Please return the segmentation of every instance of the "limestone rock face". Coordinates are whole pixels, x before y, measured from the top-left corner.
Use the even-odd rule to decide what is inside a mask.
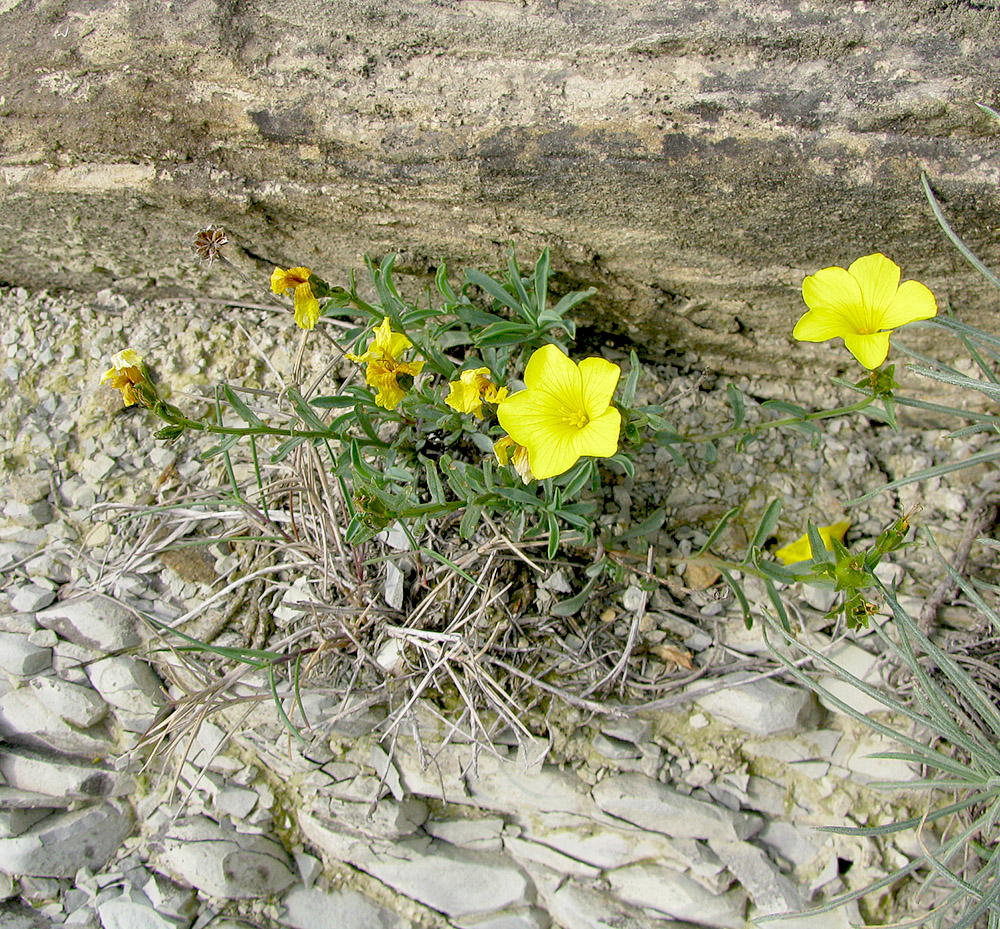
[[[265,286],[272,263],[307,265],[336,284],[363,256],[400,252],[417,294],[436,265],[497,267],[514,240],[525,263],[552,245],[557,290],[596,285],[588,321],[644,343],[650,350],[691,349],[746,370],[790,358],[790,328],[802,309],[798,288],[805,273],[881,250],[965,314],[986,308],[986,287],[936,228],[918,183],[921,169],[932,178],[956,228],[989,264],[999,258],[998,125],[973,104],[997,104],[999,19],[989,5],[917,0],[846,4],[839,0],[645,3],[638,0],[378,2],[374,0],[171,0],[8,0],[0,4],[0,59],[5,77],[0,107],[0,280],[27,285],[226,295],[247,287],[232,276],[198,264],[189,247],[194,231],[210,222],[222,223],[242,248],[234,257]],[[830,357],[808,345],[795,358]]]

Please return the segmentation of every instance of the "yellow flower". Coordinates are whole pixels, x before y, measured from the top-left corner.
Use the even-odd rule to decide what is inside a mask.
[[[775,555],[785,566],[813,558],[813,552],[807,533],[795,541],[775,551]],[[833,550],[832,538],[842,543],[851,520],[842,520],[832,525],[818,528],[821,537],[827,550]]]
[[[295,322],[301,329],[312,330],[319,319],[320,309],[318,301],[309,284],[309,279],[312,274],[310,268],[298,267],[286,270],[279,267],[273,271],[271,278],[271,288],[273,293],[280,295],[292,289],[294,294]]]
[[[532,473],[539,480],[567,472],[581,456],[610,457],[617,451],[622,415],[610,404],[621,373],[619,366],[598,357],[590,357],[575,365],[557,346],[549,344],[535,351],[527,363],[524,379],[527,389],[511,395],[498,405],[498,418],[502,427],[516,443],[526,447]]]
[[[445,403],[461,413],[473,413],[479,420],[483,419],[482,405],[484,401],[495,404],[503,401],[507,396],[507,387],[497,388],[491,379],[489,369],[485,367],[461,372],[459,381],[450,382],[450,391]]]
[[[141,390],[142,385],[147,383],[143,370],[141,356],[131,349],[125,349],[112,356],[111,361],[112,367],[102,375],[100,383],[121,391],[125,407],[137,404],[146,405]]]
[[[392,332],[389,317],[384,317],[382,324],[374,329],[374,339],[370,342],[366,351],[360,355],[347,353],[347,357],[353,361],[367,364],[366,381],[369,385],[377,388],[376,405],[391,410],[396,407],[405,394],[405,390],[399,386],[397,378],[402,375],[414,376],[422,370],[425,361],[405,362],[399,361],[399,356],[413,345],[404,334]]]
[[[524,484],[528,484],[534,479],[529,462],[527,449],[523,446],[519,445],[509,436],[504,436],[494,444],[494,451],[498,461],[502,466],[506,466],[510,461]]]
[[[857,360],[869,370],[883,364],[888,352],[890,331],[909,322],[931,318],[937,314],[936,301],[931,291],[924,285],[912,280],[900,284],[900,267],[883,255],[877,253],[855,260],[849,268],[827,267],[805,278],[802,287],[803,299],[810,309],[797,322],[792,334],[796,340],[818,342],[840,337]]]

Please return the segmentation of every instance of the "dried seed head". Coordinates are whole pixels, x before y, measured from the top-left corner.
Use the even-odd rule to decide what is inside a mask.
[[[214,260],[221,257],[220,252],[221,248],[229,242],[223,227],[210,226],[197,233],[192,247],[199,258],[211,264]]]

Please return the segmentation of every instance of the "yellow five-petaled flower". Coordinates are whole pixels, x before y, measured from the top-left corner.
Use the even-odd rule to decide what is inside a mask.
[[[398,359],[413,344],[405,335],[392,331],[389,317],[384,317],[383,321],[374,331],[374,339],[370,342],[366,351],[359,355],[347,352],[347,357],[353,361],[367,364],[366,381],[369,385],[378,388],[375,401],[378,406],[391,410],[396,407],[405,394],[405,390],[399,385],[397,378],[404,375],[414,376],[422,370],[425,361],[403,362]]]
[[[445,402],[454,409],[463,413],[473,413],[479,420],[483,419],[482,405],[484,401],[495,405],[501,402],[509,395],[506,387],[497,387],[493,382],[488,368],[483,367],[461,372],[459,380],[450,383],[450,390]]]
[[[287,269],[276,267],[271,275],[271,288],[273,293],[280,295],[293,289],[294,297],[295,323],[302,329],[311,330],[315,327],[320,315],[319,303],[310,286],[309,279],[313,273],[307,267],[298,267]]]
[[[581,456],[610,457],[617,451],[622,417],[611,401],[621,374],[620,367],[599,357],[586,358],[577,365],[556,346],[549,344],[535,351],[527,363],[524,376],[526,389],[513,394],[499,404],[497,413],[500,424],[515,443],[526,448],[531,472],[539,480],[567,472]]]
[[[882,364],[888,355],[890,331],[912,321],[932,318],[937,312],[936,301],[931,291],[924,285],[912,280],[900,283],[901,269],[880,252],[856,260],[846,269],[837,266],[825,268],[805,278],[802,287],[803,298],[810,309],[797,322],[792,334],[797,340],[818,342],[841,337],[852,354],[866,368],[873,369]]]
[[[798,539],[773,552],[784,565],[788,565],[803,561],[809,560],[815,556],[807,533]],[[842,543],[851,520],[842,520],[834,524],[818,528],[819,534],[827,550],[832,550],[833,546],[832,539]]]
[[[112,367],[102,375],[100,383],[121,391],[125,407],[137,404],[146,405],[142,392],[142,386],[147,383],[143,370],[141,356],[131,349],[125,349],[112,356],[111,361]]]

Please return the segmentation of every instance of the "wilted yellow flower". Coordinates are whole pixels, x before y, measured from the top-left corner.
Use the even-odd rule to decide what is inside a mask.
[[[523,446],[519,445],[509,436],[504,436],[494,444],[494,450],[497,460],[502,466],[506,466],[508,462],[512,464],[524,484],[530,483],[534,478],[531,469],[527,449]]]
[[[100,383],[121,391],[125,407],[144,403],[141,387],[146,381],[142,366],[142,357],[130,349],[125,349],[112,356],[111,361],[112,367],[102,375]]]
[[[506,387],[498,388],[493,382],[488,368],[483,367],[461,372],[459,380],[451,382],[449,395],[445,402],[454,409],[463,413],[472,413],[479,419],[483,419],[482,405],[484,401],[490,403],[499,403],[507,397],[508,392]]]
[[[278,267],[273,270],[271,278],[271,288],[273,293],[281,295],[292,289],[294,294],[295,322],[301,329],[312,330],[319,319],[320,309],[318,301],[309,284],[312,273],[310,269],[303,267],[291,268],[287,270]]]
[[[567,472],[581,456],[610,457],[617,452],[621,420],[621,415],[611,402],[621,373],[620,367],[599,357],[586,358],[576,365],[557,346],[549,344],[535,351],[526,365],[524,380],[527,388],[512,395],[499,404],[497,414],[501,425],[513,440],[527,449],[531,472],[540,480]]]
[[[865,368],[874,369],[884,362],[888,353],[890,331],[907,323],[934,317],[937,312],[936,301],[931,291],[924,285],[912,280],[900,283],[901,269],[880,252],[855,260],[849,268],[827,267],[805,278],[802,287],[803,298],[810,309],[796,324],[792,334],[796,340],[818,342],[841,337],[852,354]]]
[[[384,316],[383,322],[374,331],[374,339],[370,342],[366,351],[360,355],[347,352],[347,357],[353,361],[367,364],[366,381],[369,385],[377,388],[376,405],[391,410],[396,407],[405,394],[405,390],[398,384],[397,378],[402,375],[414,376],[422,370],[425,361],[405,362],[399,361],[399,356],[413,345],[405,335],[392,331],[389,318]]]
[[[797,540],[775,551],[775,555],[785,566],[813,558],[813,553],[807,533]],[[828,551],[833,549],[832,538],[842,543],[851,520],[842,520],[832,525],[823,527],[819,527],[818,531]]]

